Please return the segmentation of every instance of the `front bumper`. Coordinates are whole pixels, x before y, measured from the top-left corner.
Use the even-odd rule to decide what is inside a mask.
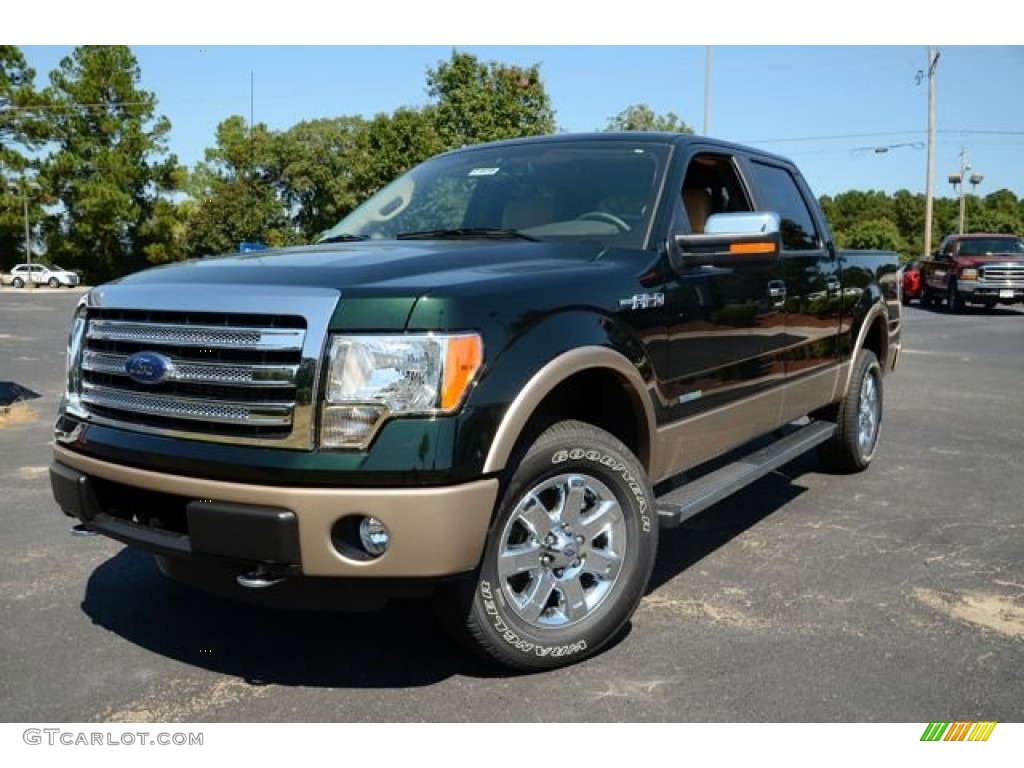
[[[957,287],[960,293],[969,300],[978,301],[988,301],[1017,302],[1024,301],[1024,284],[1016,283],[1011,284],[995,282],[987,282],[983,280],[957,280]]]
[[[86,526],[125,543],[171,558],[200,558],[249,565],[268,565],[309,576],[351,578],[428,578],[452,575],[472,570],[479,562],[498,489],[497,479],[484,479],[453,486],[386,489],[360,488],[308,488],[236,483],[156,472],[109,463],[56,446],[50,473],[54,496],[66,514],[80,519]],[[339,542],[340,520],[370,515],[385,523],[391,534],[391,545],[382,556],[369,560],[349,555]]]

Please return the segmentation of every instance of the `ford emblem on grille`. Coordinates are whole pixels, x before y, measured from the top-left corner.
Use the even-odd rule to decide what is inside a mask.
[[[174,362],[169,358],[156,352],[144,351],[129,356],[124,363],[124,371],[133,381],[144,384],[159,384],[172,376],[174,371]]]

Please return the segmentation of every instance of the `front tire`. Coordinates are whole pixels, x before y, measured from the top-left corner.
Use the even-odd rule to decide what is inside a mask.
[[[23,288],[25,284],[23,280],[19,276],[12,281],[12,287],[19,289]]]
[[[947,307],[948,311],[954,314],[961,314],[964,310],[964,301],[958,292],[955,282],[951,282],[948,289],[947,302]]]
[[[48,280],[48,285],[51,289],[55,289],[60,287],[60,283],[58,279],[53,277]]]
[[[607,432],[582,422],[564,421],[549,428],[529,447],[510,479],[499,505],[471,591],[462,591],[449,605],[457,632],[489,660],[521,672],[550,669],[575,663],[595,654],[616,638],[635,610],[648,584],[657,546],[658,521],[653,506],[654,496],[641,464],[623,444]]]
[[[871,350],[863,349],[858,356],[848,390],[839,404],[836,416],[838,429],[834,437],[823,445],[822,456],[826,463],[834,471],[849,473],[862,471],[870,465],[877,449],[883,406],[882,374],[877,358]]]

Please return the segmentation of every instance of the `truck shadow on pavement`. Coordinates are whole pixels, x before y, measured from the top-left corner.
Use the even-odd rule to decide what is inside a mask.
[[[426,686],[454,675],[496,677],[502,674],[450,639],[434,615],[430,601],[396,601],[380,611],[337,613],[284,611],[248,605],[176,584],[163,576],[151,556],[126,547],[94,570],[89,579],[81,608],[93,622],[137,645],[158,654],[194,666],[241,678],[254,685],[269,684],[316,687],[375,688]]]
[[[150,555],[126,547],[92,571],[81,608],[97,624],[130,642],[165,657],[222,674],[235,676],[255,685],[354,688],[392,688],[428,686],[455,675],[496,679],[509,674],[479,659],[445,633],[428,600],[396,600],[381,611],[334,613],[286,611],[247,605],[176,584],[162,575]],[[648,591],[654,591],[800,495],[805,489],[793,483],[802,473],[818,469],[813,457],[802,457],[672,530],[661,531],[659,552]],[[621,643],[633,628],[629,623],[613,644]]]
[[[802,474],[822,471],[814,451],[798,458],[695,516],[684,521],[679,527],[660,531],[658,555],[649,584],[648,593],[657,589],[780,509],[808,490],[797,483]]]

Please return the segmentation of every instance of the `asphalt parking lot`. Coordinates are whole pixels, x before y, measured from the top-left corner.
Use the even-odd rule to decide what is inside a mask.
[[[955,316],[914,307],[906,311],[905,353],[898,373],[886,381],[882,447],[870,471],[853,477],[824,474],[813,456],[804,457],[672,531],[665,532],[653,582],[624,639],[600,656],[567,669],[529,676],[502,675],[454,646],[423,604],[398,602],[379,614],[310,614],[273,612],[230,603],[166,583],[148,557],[101,538],[74,539],[50,495],[48,477],[52,416],[61,391],[66,328],[78,291],[0,293],[0,381],[12,380],[40,394],[20,416],[0,427],[0,718],[14,722],[435,721],[624,722],[1021,720],[1024,703],[1024,477],[1024,312],[1017,308]]]

